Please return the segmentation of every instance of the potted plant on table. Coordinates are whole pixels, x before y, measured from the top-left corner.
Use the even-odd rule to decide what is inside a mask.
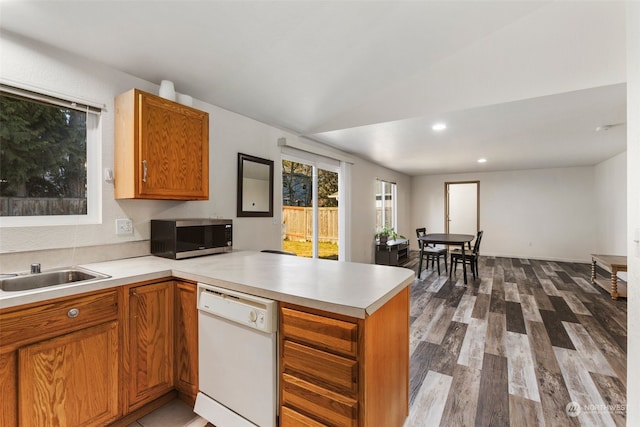
[[[376,234],[375,237],[377,239],[380,244],[386,244],[388,240],[395,240],[398,236],[393,227],[383,226],[385,227],[380,228]]]

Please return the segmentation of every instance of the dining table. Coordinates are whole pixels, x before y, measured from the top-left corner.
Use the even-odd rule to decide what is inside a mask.
[[[465,257],[465,245],[472,241],[475,237],[474,235],[466,234],[438,233],[430,233],[418,238],[422,243],[420,251],[420,258],[418,270],[418,279],[422,271],[423,249],[428,244],[438,244],[454,246],[460,246],[463,261]],[[466,263],[462,261],[464,284],[467,284],[467,278]]]

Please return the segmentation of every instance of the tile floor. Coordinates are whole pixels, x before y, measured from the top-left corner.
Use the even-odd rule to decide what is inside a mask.
[[[130,424],[126,427],[203,427],[207,425],[207,421],[195,414],[192,408],[179,399],[175,399],[158,409],[133,423]]]

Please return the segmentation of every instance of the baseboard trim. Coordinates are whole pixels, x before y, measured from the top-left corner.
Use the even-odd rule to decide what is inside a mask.
[[[514,258],[521,259],[527,259],[544,261],[555,262],[559,262],[578,263],[591,264],[591,258],[585,259],[561,258],[554,257],[534,256],[515,255],[511,254],[506,254],[486,253],[481,251],[481,256],[486,257]]]

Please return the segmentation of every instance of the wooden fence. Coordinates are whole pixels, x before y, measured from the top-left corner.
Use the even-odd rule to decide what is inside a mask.
[[[311,240],[313,232],[312,227],[312,207],[283,206],[283,220],[284,228],[283,230],[284,238],[294,241],[306,241]],[[323,242],[327,242],[338,243],[338,207],[322,207],[318,209],[318,241]]]
[[[15,197],[0,197],[0,216],[34,216],[57,215],[83,215],[87,213],[87,203],[86,199],[70,198],[37,198]]]

